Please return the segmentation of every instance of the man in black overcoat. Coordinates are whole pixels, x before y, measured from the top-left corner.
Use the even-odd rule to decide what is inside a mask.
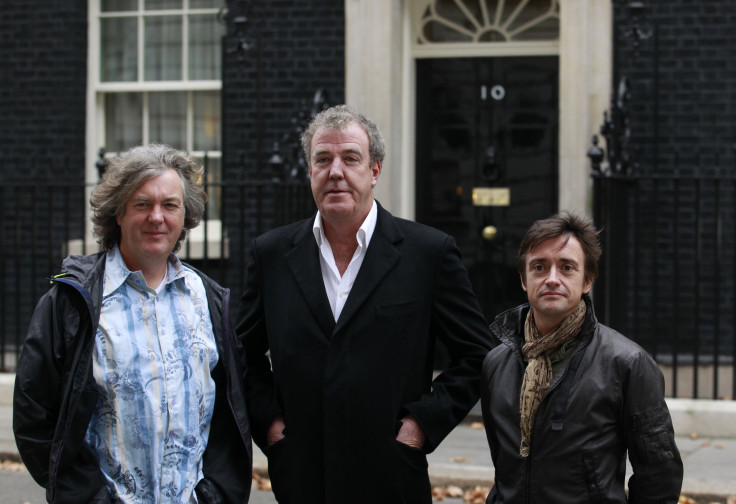
[[[282,503],[431,503],[431,494],[426,457],[465,416],[478,399],[481,362],[492,345],[488,329],[453,238],[435,229],[393,216],[375,201],[372,193],[382,169],[385,142],[374,122],[344,105],[321,112],[311,123],[302,139],[318,214],[308,219],[268,232],[252,242],[237,334],[245,349],[247,363],[246,392],[254,439],[268,458],[270,476],[276,499]],[[438,338],[448,350],[451,363],[433,380],[435,345]]]

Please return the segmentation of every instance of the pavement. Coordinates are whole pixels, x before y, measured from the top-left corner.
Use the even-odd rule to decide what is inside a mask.
[[[677,399],[668,399],[667,403],[671,413],[676,436],[676,442],[683,458],[684,470],[683,494],[702,502],[718,499],[722,503],[727,497],[736,496],[736,401],[725,401]],[[430,479],[433,485],[456,485],[462,488],[492,485],[494,469],[481,421],[480,411],[478,406],[471,411],[466,420],[457,427],[428,458]],[[18,457],[12,431],[12,395],[14,374],[0,373],[0,459]],[[263,475],[267,474],[266,458],[254,444],[254,472]]]

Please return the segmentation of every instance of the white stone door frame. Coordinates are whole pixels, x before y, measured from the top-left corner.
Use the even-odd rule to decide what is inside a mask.
[[[412,46],[412,13],[416,7],[415,2],[427,3],[426,0],[345,0],[346,26],[346,102],[377,122],[386,137],[387,152],[382,173],[376,189],[376,196],[384,206],[396,215],[412,219],[415,214],[415,165],[414,160],[415,138],[415,55]],[[591,213],[590,163],[586,155],[593,134],[597,132],[610,100],[612,68],[612,0],[560,0],[559,76],[559,208]],[[507,53],[493,44],[484,44],[488,49],[484,56],[498,56]]]

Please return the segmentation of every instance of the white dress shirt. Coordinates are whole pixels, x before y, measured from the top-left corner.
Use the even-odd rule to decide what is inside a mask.
[[[347,268],[341,277],[336,264],[331,246],[324,233],[321,216],[318,210],[313,227],[313,233],[320,251],[320,262],[323,281],[327,295],[335,320],[337,321],[348,297],[363,261],[377,222],[377,205],[374,199],[371,209],[356,234],[358,246]]]

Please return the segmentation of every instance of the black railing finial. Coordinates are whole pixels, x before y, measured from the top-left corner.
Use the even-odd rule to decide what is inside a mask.
[[[594,134],[592,137],[592,146],[587,153],[587,157],[591,160],[592,168],[593,172],[598,173],[602,173],[601,165],[605,155],[604,151],[598,146],[599,142],[598,135]]]
[[[255,40],[248,34],[249,28],[249,21],[250,14],[255,4],[255,0],[239,0],[235,1],[228,1],[226,6],[222,7],[218,13],[217,18],[218,22],[225,25],[227,30],[226,44],[225,49],[228,54],[237,54],[240,61],[244,60],[246,53],[255,48]]]
[[[310,104],[305,100],[301,100],[299,109],[290,121],[290,126],[279,142],[274,142],[274,148],[267,162],[272,168],[272,173],[283,180],[306,180],[308,176],[308,164],[301,145],[301,137],[311,121],[318,113],[329,108],[328,96],[325,88],[319,88],[314,94]]]
[[[98,151],[98,158],[95,162],[95,166],[98,172],[98,180],[101,180],[103,176],[106,169],[107,163],[105,156],[105,147],[100,147]]]

